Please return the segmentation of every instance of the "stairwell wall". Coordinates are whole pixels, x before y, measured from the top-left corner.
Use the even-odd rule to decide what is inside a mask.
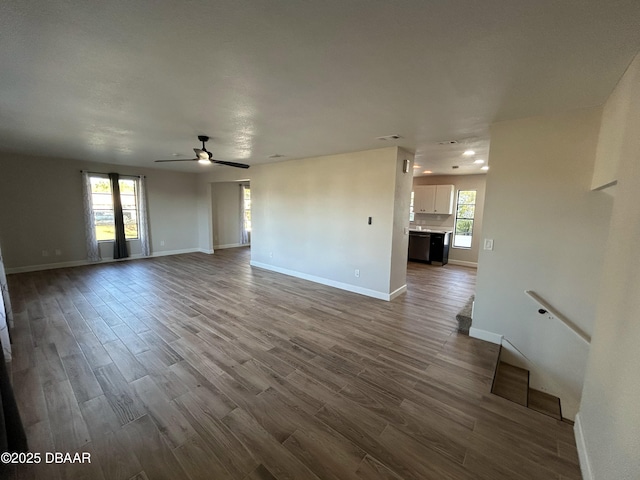
[[[494,250],[480,250],[472,335],[481,337],[486,332],[504,336],[529,358],[530,363],[522,365],[531,371],[531,386],[561,398],[564,416],[573,418],[578,409],[589,347],[562,323],[537,313],[538,307],[523,291],[534,290],[587,333],[591,333],[595,317],[595,306],[604,254],[602,246],[606,240],[612,202],[611,196],[590,190],[602,108],[588,108],[557,115],[550,115],[497,123],[491,129],[490,169],[487,177],[483,229],[483,237],[494,239]]]
[[[605,107],[606,111],[619,113],[603,117],[603,131],[616,133],[617,140],[608,152],[616,157],[609,163],[617,164],[615,196],[594,328],[579,417],[576,422],[584,479],[636,479],[640,473],[640,412],[637,405],[640,398],[640,376],[637,369],[640,363],[640,260],[637,243],[640,238],[640,204],[638,200],[638,186],[640,180],[640,62],[640,53],[629,68]]]

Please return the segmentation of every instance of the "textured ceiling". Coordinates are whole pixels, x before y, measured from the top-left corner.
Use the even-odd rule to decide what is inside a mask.
[[[384,1],[370,0],[263,1],[259,0],[119,1],[3,0],[0,4],[0,150],[114,163],[158,167],[154,159],[191,158],[200,133],[213,137],[208,146],[215,158],[254,164],[269,162],[268,155],[280,154],[289,159],[399,145],[416,152],[416,164],[435,173],[478,173],[460,153],[470,147],[486,160],[489,145],[488,128],[491,122],[602,104],[640,47],[640,2],[595,0],[515,2],[511,0]],[[186,172],[225,167],[182,162],[159,166]],[[400,134],[399,141],[379,141],[378,136]],[[460,142],[453,146],[436,144],[451,138]]]

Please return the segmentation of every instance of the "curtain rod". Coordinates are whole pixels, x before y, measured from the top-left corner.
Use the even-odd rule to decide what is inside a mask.
[[[99,172],[95,172],[86,170],[82,170],[79,172],[84,173],[99,175],[104,175],[108,176],[109,174],[110,173]],[[146,178],[146,175],[130,175],[118,174],[122,177],[139,177]],[[115,173],[117,172],[112,172]]]

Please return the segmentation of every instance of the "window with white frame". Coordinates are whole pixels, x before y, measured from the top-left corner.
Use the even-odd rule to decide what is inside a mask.
[[[455,226],[453,243],[453,247],[460,248],[471,248],[475,215],[476,197],[476,190],[459,190],[457,200]]]
[[[105,175],[90,175],[92,207],[94,223],[96,231],[96,239],[99,241],[111,241],[115,240],[115,233],[114,210],[111,185],[109,177]],[[119,180],[120,196],[123,212],[123,216],[125,227],[125,237],[129,240],[139,238],[138,229],[138,222],[139,214],[138,205],[137,186],[138,178],[131,178],[121,177]]]
[[[251,232],[251,195],[250,186],[246,185],[244,188],[244,199],[243,197],[244,214],[243,216],[244,226],[247,232]]]
[[[413,222],[415,218],[414,205],[414,199],[415,195],[414,191],[411,192],[410,201],[409,218],[410,222]]]

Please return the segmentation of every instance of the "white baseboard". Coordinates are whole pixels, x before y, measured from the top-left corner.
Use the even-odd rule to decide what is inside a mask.
[[[406,291],[406,285],[391,293],[386,293],[365,288],[312,275],[258,262],[253,261],[249,262],[251,266],[275,272],[321,284],[371,297],[382,300],[389,301],[396,296]]]
[[[181,254],[201,252],[199,253],[213,253],[213,251],[208,251],[198,248],[189,248],[191,249],[172,250],[153,252],[150,257],[155,257],[175,255]],[[136,258],[145,258],[140,255]],[[133,256],[130,258],[134,258]]]
[[[129,257],[121,259],[106,258],[95,262],[91,262],[87,260],[81,260],[43,264],[20,267],[6,268],[6,274],[20,273],[24,273],[47,270],[73,267],[108,263],[126,261],[145,258],[165,256],[197,252],[206,253],[213,253],[213,250],[209,251],[197,248],[190,248],[192,249],[173,250],[156,252],[152,253],[150,257],[145,257],[140,254],[134,254]]]
[[[46,264],[35,265],[20,267],[6,268],[6,274],[23,273],[38,271],[54,269],[71,267],[87,265],[95,262],[89,262],[86,260],[82,260],[78,261],[71,261],[54,263]]]
[[[577,413],[575,417],[574,431],[577,449],[579,457],[581,471],[584,480],[593,480],[593,475],[585,441],[584,434],[581,423],[581,418],[580,413]]]
[[[470,327],[469,332],[469,337],[475,338],[499,345],[502,343],[503,336],[495,333],[479,329],[474,327]]]
[[[468,267],[475,268],[477,269],[478,265],[477,262],[472,262],[457,260],[450,259],[449,258],[448,263],[453,265],[464,266]]]
[[[406,293],[407,289],[407,285],[405,284],[391,293],[389,296],[389,300],[393,300],[394,299],[402,294]]]
[[[225,249],[230,248],[243,247],[250,246],[250,244],[235,243],[233,244],[228,244],[218,245],[214,245],[214,250],[217,249]]]

